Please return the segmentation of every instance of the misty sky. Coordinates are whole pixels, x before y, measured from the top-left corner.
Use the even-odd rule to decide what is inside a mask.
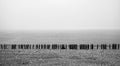
[[[74,29],[72,30],[87,29],[120,29],[120,0],[0,0],[0,30],[37,30],[65,30],[63,29],[69,30]]]

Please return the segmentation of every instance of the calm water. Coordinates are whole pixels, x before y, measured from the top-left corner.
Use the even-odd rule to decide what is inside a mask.
[[[26,32],[28,31],[20,32],[7,33],[1,32],[0,35],[0,41],[4,43],[57,43],[55,42],[60,43],[120,43],[120,31],[116,30],[90,30],[92,31],[88,30],[90,31],[84,30],[80,30],[82,31],[52,31],[54,32],[50,31],[46,31],[36,32],[31,31],[30,33],[30,31]]]

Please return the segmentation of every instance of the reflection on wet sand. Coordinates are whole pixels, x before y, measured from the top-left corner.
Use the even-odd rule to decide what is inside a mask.
[[[61,55],[54,52],[48,52],[50,53],[44,52],[37,54],[19,54],[12,52],[10,54],[10,50],[7,54],[7,50],[6,52],[5,50],[3,54],[1,51],[0,56],[0,66],[17,66],[15,65],[20,66],[81,66],[83,64],[84,64],[83,66],[87,66],[88,63],[88,66],[90,65],[101,66],[117,66],[113,61],[113,63],[108,60],[104,59],[102,59],[99,57],[95,57],[94,55],[92,56],[88,56],[84,55],[84,54],[83,52],[83,56],[77,55],[72,55],[66,56],[61,54]]]

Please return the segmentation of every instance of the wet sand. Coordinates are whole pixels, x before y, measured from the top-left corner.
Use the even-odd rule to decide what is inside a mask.
[[[21,50],[1,50],[0,53],[0,66],[118,66],[120,65],[119,61],[120,63],[120,53],[107,53],[103,51],[102,52],[101,54],[100,52],[102,51],[98,51],[92,52],[94,51],[89,50],[89,52],[84,51],[80,51],[76,52],[75,50],[65,50],[61,51],[55,50],[57,51],[53,50],[49,51],[51,50],[23,50],[25,51]],[[99,52],[99,53],[95,53],[98,52]]]

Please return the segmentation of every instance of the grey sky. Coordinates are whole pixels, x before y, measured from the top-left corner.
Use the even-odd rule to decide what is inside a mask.
[[[118,0],[0,0],[0,30],[68,30],[93,29],[120,29],[120,1]]]

